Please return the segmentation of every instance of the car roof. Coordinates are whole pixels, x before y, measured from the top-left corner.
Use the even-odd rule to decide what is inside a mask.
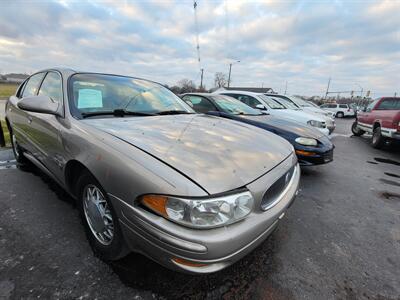
[[[222,90],[224,91],[219,91],[212,94],[226,94],[224,93],[231,94],[240,94],[252,96],[264,95],[264,93],[259,93],[246,91],[234,90]]]

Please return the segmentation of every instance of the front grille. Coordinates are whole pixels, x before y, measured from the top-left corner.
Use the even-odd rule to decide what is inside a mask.
[[[262,199],[261,204],[261,209],[263,210],[267,210],[272,207],[277,203],[278,203],[281,197],[285,190],[288,186],[291,181],[296,170],[296,165],[294,165],[291,169],[281,176],[265,193]]]

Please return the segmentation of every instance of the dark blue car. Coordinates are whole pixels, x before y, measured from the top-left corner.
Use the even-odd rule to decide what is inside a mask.
[[[303,166],[308,166],[327,163],[333,161],[333,151],[334,147],[329,138],[313,128],[284,119],[279,119],[270,115],[261,112],[248,106],[241,102],[231,97],[223,95],[217,95],[205,93],[188,93],[182,95],[182,99],[186,102],[197,112],[218,116],[250,124],[274,133],[289,141],[294,146],[299,162]]]

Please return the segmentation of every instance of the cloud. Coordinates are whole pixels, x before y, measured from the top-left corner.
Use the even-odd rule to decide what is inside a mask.
[[[337,1],[333,2],[297,1],[249,1],[227,0],[207,1],[197,0],[197,28],[192,1],[72,1],[66,0],[43,2],[13,1],[7,0],[1,2],[0,17],[0,72],[32,72],[43,68],[55,66],[69,66],[76,69],[126,74],[147,78],[173,85],[182,78],[189,78],[199,84],[200,67],[205,69],[204,77],[207,87],[212,87],[214,72],[227,72],[229,63],[238,60],[242,61],[233,65],[232,71],[233,85],[244,86],[267,86],[281,91],[288,80],[288,92],[307,95],[321,95],[324,91],[328,78],[332,76],[332,88],[339,90],[357,89],[357,83],[376,95],[391,94],[399,90],[400,63],[400,1],[360,2]],[[197,62],[196,33],[199,33],[201,62]]]

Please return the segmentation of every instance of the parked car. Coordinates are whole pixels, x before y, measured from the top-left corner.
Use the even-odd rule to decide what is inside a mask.
[[[347,104],[340,104],[332,103],[328,103],[320,106],[320,108],[324,110],[329,111],[335,114],[335,117],[341,118],[348,117],[354,117],[356,114],[353,108],[352,108]]]
[[[305,112],[309,114],[315,114],[321,118],[323,118],[328,129],[330,134],[333,132],[336,126],[335,122],[333,118],[334,117],[329,116],[329,113],[324,111],[321,109],[314,109],[307,107],[309,106],[305,107],[302,106],[297,102],[300,101],[306,102],[299,98],[295,98],[300,100],[294,100],[293,101],[294,97],[276,94],[265,94],[265,95],[270,97],[284,106],[289,109],[300,110]],[[322,113],[318,112],[318,110],[322,112]]]
[[[225,118],[249,124],[261,128],[278,135],[290,142],[295,149],[299,162],[301,166],[308,166],[327,163],[333,161],[333,151],[334,147],[330,140],[323,134],[319,131],[311,127],[283,119],[279,119],[268,114],[259,111],[250,107],[236,99],[225,95],[216,95],[205,93],[187,93],[182,96],[182,99],[189,104],[196,112],[208,114]]]
[[[320,107],[311,101],[307,101],[300,98],[301,97],[293,96],[286,96],[294,102],[304,110],[308,112],[311,112],[323,115],[327,117],[329,117],[333,119],[335,116],[336,115],[332,112],[321,109]]]
[[[13,150],[19,164],[29,160],[54,179],[76,199],[89,242],[96,254],[106,260],[116,260],[131,251],[140,252],[168,268],[193,273],[215,272],[233,263],[257,247],[272,232],[294,199],[298,189],[300,172],[293,146],[280,137],[253,126],[212,116],[197,114],[186,103],[160,84],[151,81],[125,76],[78,72],[68,69],[49,69],[33,74],[19,88],[15,96],[10,97],[6,105],[6,118],[11,133]]]
[[[236,91],[231,90],[227,91],[218,91],[214,94],[221,94],[229,96],[239,100],[252,108],[261,110],[267,112],[272,115],[278,118],[283,118],[291,120],[302,124],[307,125],[314,127],[326,135],[329,135],[329,131],[326,127],[325,121],[320,117],[315,115],[311,115],[304,112],[288,109],[276,101],[265,95],[261,93],[248,92],[244,91]]]
[[[356,120],[352,126],[353,135],[360,136],[367,132],[372,134],[372,146],[376,148],[380,148],[384,145],[386,141],[395,140],[400,140],[400,97],[384,97],[377,99],[368,105],[363,111],[358,113]]]

